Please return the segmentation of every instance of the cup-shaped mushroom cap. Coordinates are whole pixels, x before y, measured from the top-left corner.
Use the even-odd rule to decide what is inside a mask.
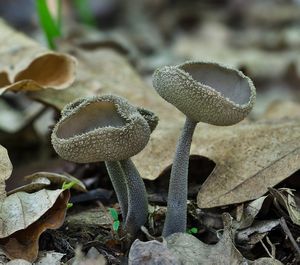
[[[71,103],[62,111],[63,115],[54,128],[51,136],[52,144],[56,152],[63,158],[67,160],[79,163],[85,163],[101,161],[112,161],[123,160],[133,156],[140,152],[148,143],[151,132],[150,128],[147,122],[139,112],[136,107],[132,106],[128,101],[120,97],[112,95],[93,97],[77,100],[73,103]]]
[[[187,62],[182,64],[174,66],[167,66],[157,69],[153,76],[153,85],[157,92],[167,101],[172,104],[188,117],[196,122],[204,122],[215,125],[232,125],[244,119],[251,110],[255,101],[255,88],[251,80],[240,71],[223,66],[216,63],[200,62]]]
[[[140,107],[137,107],[138,112],[142,115],[147,122],[150,128],[151,132],[153,132],[157,126],[159,119],[157,115],[153,112],[144,108]]]

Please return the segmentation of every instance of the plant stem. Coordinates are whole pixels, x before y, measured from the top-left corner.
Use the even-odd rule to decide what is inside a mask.
[[[146,224],[148,213],[148,203],[146,189],[143,181],[141,178],[139,173],[131,159],[130,159],[120,161],[123,169],[126,176],[128,191],[128,211],[126,220],[125,224],[125,228],[131,235],[135,235],[142,225]]]
[[[197,122],[192,120],[187,117],[183,128],[181,136],[178,142],[174,159],[172,167],[169,185],[168,198],[167,211],[166,218],[163,231],[163,236],[165,237],[177,232],[182,232],[183,234],[186,230],[187,208],[188,177],[189,157],[190,149],[193,135]]]
[[[105,164],[109,175],[119,203],[123,219],[124,220],[126,220],[128,208],[128,197],[127,184],[125,178],[125,174],[123,170],[119,161],[105,161]]]

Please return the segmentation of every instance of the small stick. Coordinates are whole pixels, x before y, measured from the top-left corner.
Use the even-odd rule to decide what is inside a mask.
[[[297,253],[297,258],[299,261],[300,257],[300,249],[297,243],[291,233],[283,216],[280,220],[280,224],[283,230],[290,240]]]
[[[262,240],[261,238],[260,241],[260,242],[269,256],[270,258],[275,259],[270,252],[267,247]]]

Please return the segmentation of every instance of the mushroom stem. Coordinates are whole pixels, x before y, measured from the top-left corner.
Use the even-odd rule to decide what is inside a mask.
[[[121,160],[120,162],[126,176],[127,185],[128,191],[128,208],[127,217],[125,223],[125,227],[128,232],[133,236],[139,230],[141,226],[145,224],[147,220],[148,210],[148,203],[146,189],[143,181],[141,178],[139,173],[131,159]]]
[[[127,185],[125,178],[125,174],[123,170],[119,161],[105,161],[105,164],[109,175],[119,203],[122,215],[123,220],[126,220],[128,208],[128,194],[126,185]]]
[[[181,136],[178,142],[174,159],[172,167],[169,185],[168,197],[167,210],[166,218],[163,231],[163,236],[165,237],[177,232],[182,232],[183,234],[186,230],[187,208],[188,177],[189,157],[190,149],[193,135],[197,122],[192,120],[187,117],[183,128]]]

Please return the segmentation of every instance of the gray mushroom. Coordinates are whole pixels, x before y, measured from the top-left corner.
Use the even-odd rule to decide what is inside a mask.
[[[130,234],[135,234],[140,227],[147,221],[148,205],[145,186],[138,172],[130,158],[140,152],[148,143],[151,132],[148,122],[140,113],[137,108],[133,106],[126,100],[120,97],[112,95],[106,95],[97,97],[83,98],[79,99],[67,105],[62,111],[62,116],[56,125],[53,130],[51,139],[55,151],[64,159],[79,163],[85,163],[105,161],[106,166],[118,199],[125,224],[125,228]],[[148,116],[154,119],[155,115],[151,112],[147,111]]]
[[[172,167],[169,188],[167,212],[163,233],[163,237],[178,232],[185,232],[186,228],[187,192],[189,156],[193,133],[198,122],[203,122],[215,125],[224,126],[236,124],[247,116],[251,110],[255,101],[255,88],[251,80],[240,71],[223,66],[216,63],[202,62],[187,62],[179,65],[162,67],[156,70],[153,76],[153,86],[160,95],[162,97],[186,115],[186,120],[177,147],[175,156]]]

